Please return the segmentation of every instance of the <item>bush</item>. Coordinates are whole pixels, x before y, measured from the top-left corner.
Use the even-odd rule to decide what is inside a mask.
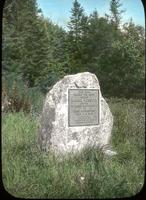
[[[18,82],[14,80],[12,85],[11,88],[8,88],[7,81],[5,80],[3,84],[2,91],[2,111],[5,112],[17,112],[22,111],[28,113],[31,111],[31,104],[30,99],[28,93],[28,89],[26,84],[24,85],[23,86],[23,92],[20,93],[20,89],[18,85]]]

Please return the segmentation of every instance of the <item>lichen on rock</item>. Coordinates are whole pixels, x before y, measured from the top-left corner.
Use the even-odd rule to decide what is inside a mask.
[[[68,153],[76,153],[82,150],[87,147],[101,147],[108,146],[110,142],[111,134],[113,123],[113,117],[108,105],[103,97],[101,93],[99,82],[97,78],[94,74],[87,72],[79,73],[74,75],[70,75],[66,76],[61,80],[55,84],[46,96],[40,121],[40,125],[38,137],[38,143],[40,147],[44,150],[53,152],[57,155],[65,155]],[[93,89],[99,89],[100,97],[100,122],[98,125],[80,126],[76,126],[70,127],[68,124],[68,89],[78,89],[80,88]]]

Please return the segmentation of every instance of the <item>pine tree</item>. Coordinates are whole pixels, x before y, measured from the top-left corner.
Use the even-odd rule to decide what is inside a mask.
[[[33,86],[39,83],[39,78],[48,66],[48,43],[47,32],[46,32],[43,20],[41,20],[39,15],[39,11],[37,7],[36,0],[27,0],[21,1],[17,0],[15,1],[7,0],[4,9],[3,20],[4,18],[3,25],[3,67],[4,75],[7,70],[7,74],[15,73],[17,77],[19,71],[25,81],[29,82],[29,86]]]
[[[111,23],[116,27],[114,28],[118,29],[121,21],[121,15],[124,11],[125,13],[125,10],[122,10],[120,9],[122,5],[120,2],[120,0],[111,0],[110,4],[110,8],[111,16],[110,14]]]
[[[73,42],[74,40],[77,44],[81,39],[82,27],[82,19],[84,10],[83,9],[80,4],[77,0],[75,0],[73,4],[73,7],[71,11],[72,15],[70,19],[70,21],[68,25],[70,35],[73,37]]]
[[[29,82],[29,86],[35,86],[39,85],[39,82],[41,78],[46,72],[47,69],[49,65],[49,48],[48,41],[47,32],[45,28],[45,25],[42,19],[38,18],[30,24],[27,24],[27,28],[26,30],[29,34],[26,32],[27,36],[26,35],[24,46],[25,44],[25,53],[23,57],[23,69],[22,67],[23,74],[23,78],[27,81]]]
[[[21,39],[21,34],[17,32],[18,28],[18,18],[17,7],[17,3],[20,3],[20,1],[16,1],[8,0],[6,1],[5,2],[3,12],[3,33],[2,40],[3,44],[2,53],[2,64],[3,74],[7,74],[12,72],[12,71],[16,73],[19,71],[19,63],[21,66],[21,56],[24,54],[21,54],[23,47],[23,45]]]
[[[72,7],[70,21],[68,25],[69,31],[67,41],[68,60],[70,68],[70,73],[75,73],[80,71],[84,71],[84,67],[82,62],[83,52],[83,39],[87,23],[87,18],[84,14],[84,10],[81,6],[79,2],[76,0],[75,0],[73,4],[73,9]]]

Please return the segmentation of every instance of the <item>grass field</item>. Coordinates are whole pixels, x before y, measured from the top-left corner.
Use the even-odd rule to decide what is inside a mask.
[[[114,124],[111,142],[113,150],[117,151],[117,155],[112,157],[108,157],[102,154],[101,150],[96,150],[88,149],[73,158],[69,158],[62,161],[55,159],[54,156],[40,151],[37,147],[36,143],[37,137],[37,128],[38,124],[37,119],[34,115],[21,113],[5,113],[2,117],[2,170],[3,182],[5,189],[12,195],[16,197],[22,198],[110,198],[127,197],[135,195],[142,189],[144,182],[144,173],[145,139],[144,134],[145,130],[144,123],[144,101],[140,100],[127,100],[109,99],[108,102],[114,117]]]

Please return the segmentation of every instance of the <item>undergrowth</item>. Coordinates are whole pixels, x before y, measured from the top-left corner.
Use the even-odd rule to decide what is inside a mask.
[[[113,150],[117,151],[117,155],[110,157],[105,156],[100,150],[94,149],[87,149],[75,156],[67,158],[61,161],[56,159],[54,155],[43,152],[40,151],[37,146],[37,133],[38,123],[37,118],[30,113],[28,114],[22,112],[14,113],[3,113],[2,120],[2,167],[3,183],[6,190],[13,196],[21,198],[110,198],[127,197],[132,196],[139,192],[142,188],[144,183],[144,154],[145,150],[144,127],[144,101],[140,100],[126,100],[108,99],[108,102],[114,117],[114,125],[112,134],[111,143]]]

